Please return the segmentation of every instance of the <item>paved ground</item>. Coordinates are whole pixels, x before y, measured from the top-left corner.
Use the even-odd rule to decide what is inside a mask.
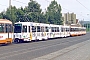
[[[63,49],[53,53],[51,53],[47,55],[43,56],[33,59],[31,60],[90,60],[90,40],[87,40],[87,41],[80,43],[77,44]]]
[[[38,58],[37,60],[39,60],[42,59],[43,60],[45,59],[45,60],[50,60],[51,59],[51,60],[64,60],[64,59],[67,60],[67,59],[70,60],[70,58],[72,58],[73,57],[74,59],[71,59],[71,60],[73,60],[78,57],[78,54],[80,54],[80,53],[78,53],[79,51],[77,50],[78,49],[80,50],[80,48],[86,49],[85,47],[83,48],[83,46],[85,46],[85,44],[88,44],[90,42],[86,40],[90,40],[90,32],[85,35],[82,35],[82,36],[76,36],[76,37],[68,37],[68,38],[58,38],[58,39],[51,39],[46,41],[37,41],[37,42],[35,42],[33,41],[33,42],[29,42],[29,43],[11,44],[6,46],[0,46],[0,60],[32,60],[33,59],[34,60],[35,58]],[[86,55],[85,54],[82,54],[82,55],[85,55],[87,59],[88,57],[87,55],[90,55],[88,53],[86,53],[87,51],[89,52],[90,50],[88,49],[87,50],[84,50],[85,53],[86,53]],[[78,44],[78,43],[84,42],[83,44]],[[88,46],[87,48],[89,48],[90,45],[88,46],[88,45],[86,45],[86,46]],[[87,41],[86,43],[84,41]],[[47,54],[49,54],[48,56]],[[40,58],[38,58],[39,56]],[[82,49],[81,50],[83,51]],[[80,52],[82,53],[81,51]],[[74,50],[76,50],[74,51]],[[53,53],[53,52],[55,52]],[[77,53],[75,54],[75,53]],[[70,56],[70,55],[72,55]],[[77,55],[75,56],[75,55]],[[79,60],[81,60],[79,59]],[[76,44],[77,44],[77,45]],[[57,51],[57,52],[56,52]],[[70,52],[70,53],[69,53]],[[42,56],[42,57],[41,56]],[[76,56],[77,56],[77,57]],[[83,57],[83,56],[82,56]],[[85,58],[85,57],[84,57]]]

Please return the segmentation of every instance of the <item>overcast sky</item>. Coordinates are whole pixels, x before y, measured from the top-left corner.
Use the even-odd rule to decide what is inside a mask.
[[[59,3],[57,4],[60,4],[62,8],[62,13],[67,13],[68,12],[72,13],[72,12],[76,14],[76,18],[80,20],[89,20],[90,22],[90,0],[55,0]],[[12,5],[17,7],[18,8],[22,6],[23,7],[27,6],[29,1],[30,0],[11,0],[12,2],[11,3]],[[40,4],[43,11],[44,11],[47,6],[49,6],[49,5],[52,0],[34,0],[36,1]],[[7,7],[8,9],[9,5],[9,0],[1,0],[0,3],[0,12],[3,12],[1,11],[6,10]]]

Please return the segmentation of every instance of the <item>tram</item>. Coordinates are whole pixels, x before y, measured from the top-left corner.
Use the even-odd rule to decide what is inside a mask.
[[[86,33],[86,28],[85,27],[81,27],[71,26],[70,29],[70,36],[76,36],[85,35]]]
[[[18,43],[21,42],[25,41],[40,40],[45,40],[53,38],[63,37],[64,39],[64,37],[75,36],[86,34],[86,29],[83,27],[79,27],[73,26],[75,27],[71,26],[62,25],[48,24],[42,23],[28,22],[16,22],[14,25],[14,42]]]
[[[13,27],[12,22],[6,19],[0,19],[0,44],[7,44],[12,43],[13,39]]]

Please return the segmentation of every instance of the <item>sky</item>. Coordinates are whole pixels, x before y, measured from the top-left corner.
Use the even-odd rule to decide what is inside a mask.
[[[59,5],[60,3],[62,10],[61,12],[63,13],[67,13],[67,12],[71,13],[75,13],[76,14],[76,18],[80,20],[79,21],[83,20],[86,21],[90,21],[90,8],[89,3],[90,5],[90,0],[56,0]],[[11,5],[16,6],[18,8],[22,7],[20,6],[24,7],[28,5],[28,2],[31,0],[11,0]],[[41,5],[41,8],[44,12],[47,7],[48,7],[52,0],[33,0],[36,1]],[[0,12],[5,11],[9,6],[9,0],[4,0],[0,1]]]

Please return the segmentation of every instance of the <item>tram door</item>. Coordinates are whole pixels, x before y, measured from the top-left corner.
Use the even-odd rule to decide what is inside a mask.
[[[7,31],[5,31],[7,34],[6,33],[7,37],[8,38],[12,38],[12,33],[11,35],[12,29],[12,25],[10,24],[5,24],[5,30]]]

